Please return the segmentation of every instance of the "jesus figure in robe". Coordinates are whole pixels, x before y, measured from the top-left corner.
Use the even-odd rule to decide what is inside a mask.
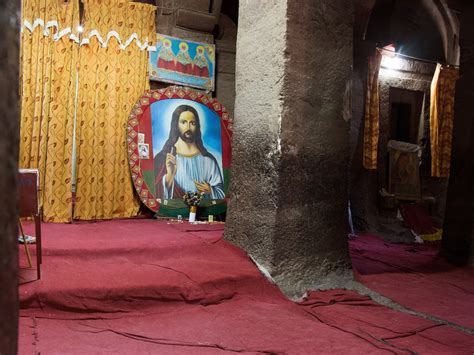
[[[162,149],[154,158],[155,181],[155,198],[167,199],[182,198],[185,192],[200,192],[204,194],[202,198],[213,199],[223,199],[225,196],[222,176],[217,162],[214,156],[206,150],[202,141],[199,116],[194,107],[187,105],[180,105],[173,111],[169,137]]]

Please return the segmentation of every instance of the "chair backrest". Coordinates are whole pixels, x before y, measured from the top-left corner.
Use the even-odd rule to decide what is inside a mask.
[[[39,177],[37,169],[19,169],[19,193],[20,197],[19,202],[19,217],[30,217],[39,213],[38,189],[39,185]]]

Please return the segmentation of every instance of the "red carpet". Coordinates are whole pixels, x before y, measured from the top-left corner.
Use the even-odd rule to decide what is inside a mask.
[[[102,354],[106,353],[137,354],[149,353],[166,354],[262,353],[266,354],[353,353],[473,353],[474,337],[448,327],[387,309],[356,293],[342,290],[312,293],[301,305],[287,300],[276,287],[265,280],[245,254],[221,239],[223,225],[168,224],[151,220],[123,220],[88,224],[84,223],[70,225],[43,224],[43,280],[21,285],[20,354]]]
[[[461,326],[474,329],[474,267],[455,267],[437,256],[439,245],[431,243],[419,244],[396,244],[385,242],[376,236],[362,235],[351,241],[351,256],[356,277],[368,287],[401,304],[408,308],[435,316]]]
[[[399,208],[405,224],[406,226],[416,232],[418,235],[431,234],[435,233],[436,229],[429,214],[424,206],[418,203],[412,203],[410,204],[401,204]]]

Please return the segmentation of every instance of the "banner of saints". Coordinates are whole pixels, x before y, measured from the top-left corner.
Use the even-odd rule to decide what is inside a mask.
[[[157,34],[157,41],[156,50],[149,53],[149,75],[151,80],[159,81],[193,87],[210,91],[214,91],[215,81],[215,46],[212,44],[195,42]]]

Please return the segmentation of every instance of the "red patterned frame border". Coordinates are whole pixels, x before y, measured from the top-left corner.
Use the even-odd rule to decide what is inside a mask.
[[[188,99],[202,104],[218,114],[221,120],[221,127],[223,127],[228,135],[231,142],[232,137],[233,119],[227,109],[215,99],[199,91],[185,87],[172,86],[164,89],[150,90],[145,92],[140,98],[134,106],[129,116],[127,128],[127,145],[131,175],[136,191],[140,198],[141,202],[150,209],[155,212],[159,211],[160,204],[150,192],[144,180],[139,162],[138,141],[138,128],[143,114],[148,106],[157,101],[169,99]]]

